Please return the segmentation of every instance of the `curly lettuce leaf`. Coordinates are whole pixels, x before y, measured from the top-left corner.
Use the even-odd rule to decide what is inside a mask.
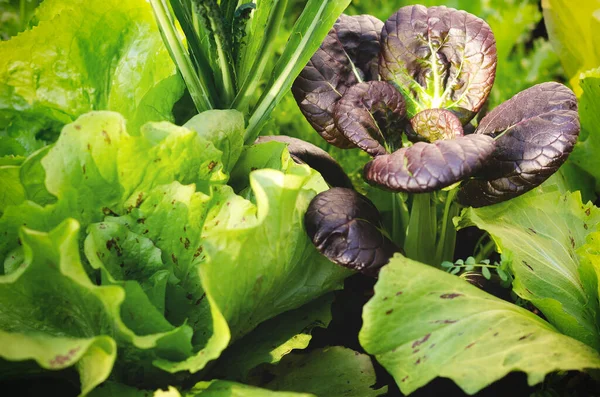
[[[132,385],[159,384],[184,377],[179,371],[197,372],[220,355],[229,343],[254,329],[258,324],[283,312],[299,307],[339,286],[348,273],[321,257],[312,246],[302,228],[303,215],[312,197],[327,187],[322,177],[307,166],[294,164],[283,144],[270,145],[275,154],[268,170],[250,171],[255,168],[252,159],[246,159],[251,189],[247,191],[249,200],[235,194],[232,188],[223,184],[228,176],[223,171],[222,152],[196,132],[164,122],[145,124],[137,137],[128,134],[123,117],[116,113],[103,111],[86,114],[64,128],[56,144],[33,154],[20,165],[20,182],[32,196],[17,205],[7,205],[0,220],[2,277],[17,277],[28,254],[19,230],[25,226],[43,235],[66,222],[72,225],[69,240],[70,263],[77,268],[78,282],[85,287],[68,300],[79,301],[78,311],[106,319],[97,327],[85,331],[84,337],[113,336],[120,351],[113,372],[113,379]],[[45,336],[46,322],[68,327],[70,322],[45,317],[31,325],[28,315],[35,310],[21,303],[13,310],[23,309],[21,323]],[[45,301],[59,302],[68,288],[59,288],[58,282]],[[93,297],[89,301],[78,295]],[[206,136],[216,136],[210,130]]]
[[[165,48],[155,23],[150,5],[142,0],[74,1],[46,0],[38,11],[36,27],[0,44],[0,57],[3,61],[0,67],[0,144],[11,153],[27,154],[56,139],[61,127],[87,111],[108,109],[121,112],[129,121],[130,131],[136,135],[141,125],[149,121],[172,120],[171,108],[183,91],[183,84]]]
[[[468,208],[463,212],[459,224],[459,228],[473,225],[488,231],[502,252],[511,257],[511,270],[514,275],[513,290],[522,298],[532,302],[560,332],[579,340],[597,349],[600,347],[600,332],[598,326],[598,291],[594,283],[598,281],[588,275],[588,267],[583,263],[577,253],[579,249],[587,250],[586,237],[597,229],[600,223],[600,210],[590,203],[583,204],[579,192],[563,194],[557,191],[545,193],[541,191],[535,191],[501,204],[480,208]]]
[[[328,294],[297,309],[286,312],[261,324],[249,334],[237,341],[223,353],[219,360],[217,366],[210,372],[217,377],[246,382],[249,372],[260,364],[276,364],[286,355],[297,349],[303,349],[307,347],[312,337],[311,332],[316,327],[327,327],[332,319],[331,308],[333,294]]]
[[[462,279],[418,262],[397,255],[380,273],[374,296],[363,309],[364,324],[359,335],[361,345],[381,363],[392,375],[403,393],[407,395],[437,377],[450,378],[468,394],[473,394],[513,371],[527,372],[528,385],[534,385],[543,381],[546,374],[555,371],[600,369],[600,354],[593,348],[558,332],[553,326],[527,310],[497,298],[473,286]]]
[[[35,360],[41,367],[52,370],[60,369],[75,365],[80,375],[82,393],[86,393],[105,380],[110,373],[117,354],[116,341],[111,337],[113,326],[108,308],[103,305],[103,299],[110,299],[116,306],[122,298],[122,292],[111,288],[103,289],[91,285],[84,272],[79,257],[77,242],[78,224],[73,221],[66,221],[49,233],[42,233],[27,229],[21,230],[20,237],[25,253],[16,269],[11,274],[0,276],[0,297],[3,303],[0,309],[0,357],[13,361]]]

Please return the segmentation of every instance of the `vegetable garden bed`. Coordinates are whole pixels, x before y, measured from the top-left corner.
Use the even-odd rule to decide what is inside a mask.
[[[600,164],[600,1],[536,0],[248,0],[23,0],[0,2],[0,366],[0,388],[5,395],[319,397],[356,396],[600,396],[600,209],[596,207]]]

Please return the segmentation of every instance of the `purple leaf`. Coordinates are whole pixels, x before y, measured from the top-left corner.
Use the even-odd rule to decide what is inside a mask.
[[[369,183],[380,186],[389,190],[400,192],[421,193],[430,192],[441,189],[470,176],[482,168],[494,149],[494,140],[486,135],[468,135],[451,140],[441,140],[430,143],[419,142],[410,147],[400,149],[392,154],[380,156],[367,163],[364,169],[365,178]]]
[[[387,263],[394,253],[402,251],[384,234],[379,212],[370,200],[351,189],[333,188],[317,195],[310,204],[305,216],[305,225],[307,233],[312,240],[318,251],[335,263],[366,274],[374,276],[378,274],[379,269]]]
[[[496,141],[496,147],[485,167],[476,174],[475,178],[464,184],[458,196],[459,201],[465,205],[476,207],[494,204],[516,197],[538,186],[554,173],[566,160],[576,142],[580,129],[576,98],[572,91],[563,85],[553,82],[536,85],[516,95],[496,108],[482,119],[475,134],[494,137]]]
[[[395,87],[387,82],[373,81],[357,84],[349,88],[334,107],[334,119],[336,128],[350,141],[355,145],[373,156],[381,155],[387,153],[383,145],[387,144],[393,147],[399,147],[401,143],[401,133],[406,111],[403,97]]]
[[[336,129],[333,119],[333,109],[335,104],[342,96],[348,88],[364,80],[377,79],[377,60],[380,48],[379,40],[383,23],[370,15],[352,16],[342,15],[331,30],[315,54],[293,84],[292,91],[301,110],[314,129],[329,143],[342,148],[350,148],[355,146]]]
[[[380,74],[382,79],[394,83],[402,92],[406,99],[408,116],[412,117],[422,109],[443,108],[450,110],[457,115],[463,124],[467,123],[482,107],[493,85],[496,65],[496,45],[491,29],[485,21],[469,13],[445,7],[426,7],[419,5],[402,7],[387,20],[381,34]]]
[[[327,152],[312,144],[296,138],[282,135],[276,136],[262,136],[257,139],[255,143],[260,143],[272,141],[276,141],[284,143],[288,145],[288,151],[295,162],[301,164],[306,164],[320,173],[330,186],[338,187],[353,188],[351,181],[337,161],[332,157]]]

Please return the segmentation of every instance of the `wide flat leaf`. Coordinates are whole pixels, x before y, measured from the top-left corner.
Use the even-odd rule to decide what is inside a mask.
[[[237,341],[222,354],[216,366],[211,372],[211,376],[239,381],[246,381],[251,370],[263,363],[272,364],[278,363],[284,356],[297,349],[305,349],[312,338],[311,331],[318,327],[324,328],[328,326],[332,318],[331,307],[333,300],[333,294],[328,294],[301,307],[281,314],[261,324],[249,334]]]
[[[495,141],[495,149],[484,167],[469,181],[461,188],[459,199],[463,204],[479,207],[505,201],[520,195],[536,187],[559,169],[573,149],[580,130],[579,118],[577,111],[577,99],[571,90],[559,83],[543,83],[530,88],[516,95],[493,110],[482,119],[475,133],[493,137]]]
[[[401,146],[402,142],[401,132],[406,111],[403,97],[395,87],[387,82],[377,81],[370,81],[356,84],[349,88],[337,102],[334,107],[334,118],[335,126],[341,134],[356,146],[373,156],[381,155],[387,153],[386,148],[395,148]]]
[[[275,135],[271,136],[263,136],[258,138],[256,142],[258,144],[274,141],[281,142],[287,144],[287,148],[290,155],[298,164],[306,164],[319,172],[330,186],[339,187],[352,188],[352,183],[342,168],[332,156],[322,149],[312,144],[299,139],[282,135]]]
[[[62,126],[76,119],[79,115],[92,110],[112,110],[120,112],[128,119],[130,131],[136,135],[143,123],[150,121],[172,119],[171,108],[183,92],[183,84],[161,40],[150,5],[143,0],[73,1],[48,0],[44,2],[37,16],[37,27],[0,44],[0,57],[3,61],[0,67],[0,140],[3,146],[14,143],[13,152],[21,154],[31,153],[46,142],[55,140]]]
[[[580,85],[582,93],[579,99],[579,113],[581,124],[581,134],[569,159],[596,178],[596,191],[600,186],[600,158],[596,155],[600,150],[600,66],[581,75]]]
[[[579,95],[580,91],[579,84],[579,74],[600,65],[600,40],[596,33],[600,25],[600,0],[590,0],[578,3],[567,0],[542,0],[544,20],[550,41],[558,55],[571,85]]]
[[[377,390],[372,388],[376,381],[375,372],[370,357],[347,348],[335,346],[322,349],[316,349],[307,354],[292,354],[285,356],[277,366],[266,368],[267,372],[274,377],[273,380],[260,386],[273,390],[284,390],[311,393],[317,396],[338,397],[352,397],[356,396],[373,397],[386,393],[385,387]]]
[[[306,232],[319,252],[333,262],[345,267],[362,272],[369,275],[376,275],[381,267],[385,265],[394,252],[401,252],[390,239],[383,228],[381,217],[377,209],[370,200],[351,189],[333,188],[319,194],[312,200],[304,218]]]
[[[341,16],[328,34],[319,48],[294,82],[292,91],[302,112],[313,127],[327,142],[342,148],[349,148],[354,146],[335,126],[333,118],[334,105],[344,94],[348,88],[370,77],[375,79],[378,73],[370,71],[373,67],[372,60],[377,58],[382,22],[373,17],[366,15],[352,17],[346,16]]]
[[[482,107],[493,85],[496,65],[496,49],[495,42],[491,29],[485,21],[467,12],[444,7],[426,7],[419,5],[402,7],[387,20],[381,34],[380,74],[382,79],[394,83],[406,98],[408,116],[411,117],[422,110],[430,108],[443,108],[453,111],[464,124],[470,120]]]
[[[439,140],[432,143],[418,142],[411,146],[400,149],[389,155],[378,156],[365,165],[364,171],[365,179],[370,183],[392,191],[416,193],[425,193],[441,189],[472,175],[483,167],[494,150],[494,140],[488,136],[472,134],[450,140]]]
[[[579,249],[586,251],[593,247],[586,245],[586,237],[597,228],[600,222],[600,210],[589,203],[583,205],[579,192],[562,195],[557,191],[546,193],[533,191],[523,196],[504,203],[483,208],[469,208],[463,212],[459,226],[464,227],[474,225],[489,232],[503,253],[512,258],[510,267],[514,275],[513,291],[523,298],[533,303],[560,332],[577,339],[595,348],[600,348],[600,336],[598,326],[598,291],[596,287],[587,285],[595,279],[584,273],[581,258],[576,254]]]
[[[592,348],[576,340],[561,334],[551,325],[527,310],[492,296],[455,276],[401,256],[395,256],[381,272],[374,296],[363,309],[364,324],[359,336],[361,345],[381,363],[394,378],[404,394],[409,394],[437,377],[450,378],[468,394],[473,394],[513,371],[526,372],[529,386],[540,383],[549,372],[600,368],[600,354]]]

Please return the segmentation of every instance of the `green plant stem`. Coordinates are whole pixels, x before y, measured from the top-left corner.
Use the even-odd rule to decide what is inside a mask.
[[[409,223],[410,215],[405,200],[401,197],[400,193],[392,193],[392,231],[391,235],[392,239],[399,247],[403,247],[405,242],[407,229]]]
[[[209,2],[202,2],[202,6],[206,8],[206,17],[213,33],[214,41],[216,49],[217,62],[221,75],[223,92],[224,96],[221,101],[226,105],[231,103],[235,95],[235,84],[233,72],[233,66],[231,61],[232,57],[228,50],[225,36],[227,33],[223,31],[221,15],[221,9],[216,3],[211,7]]]
[[[491,254],[496,251],[496,245],[493,239],[491,237],[488,242],[484,245],[481,248],[477,254],[476,253],[475,259],[478,263],[485,259],[488,259]]]
[[[184,80],[189,91],[192,99],[198,112],[213,109],[213,104],[211,100],[207,86],[200,80],[198,75],[194,69],[193,64],[177,32],[169,14],[168,9],[162,0],[150,0],[157,22],[167,48],[181,75]]]
[[[435,193],[423,193],[413,195],[413,199],[404,247],[407,257],[431,265],[439,265],[439,263],[435,263],[436,253],[436,241],[437,219],[435,203]]]
[[[257,137],[264,122],[274,107],[283,97],[292,85],[293,81],[305,66],[321,43],[331,27],[337,18],[349,4],[351,0],[309,0],[298,20],[292,29],[290,38],[279,60],[275,66],[273,74],[250,117],[245,135],[245,143],[252,143]]]
[[[244,112],[248,106],[249,102],[257,88],[263,75],[265,69],[274,50],[275,41],[274,38],[278,32],[287,7],[287,0],[276,0],[275,5],[271,10],[268,20],[265,32],[263,36],[254,61],[251,68],[235,98],[231,107]]]
[[[438,265],[445,261],[452,261],[454,256],[454,252],[456,241],[456,229],[452,221],[453,218],[458,215],[459,209],[459,205],[454,200],[458,191],[456,188],[451,190],[447,194],[442,221],[442,225],[440,231],[440,235],[437,242],[435,263]]]

